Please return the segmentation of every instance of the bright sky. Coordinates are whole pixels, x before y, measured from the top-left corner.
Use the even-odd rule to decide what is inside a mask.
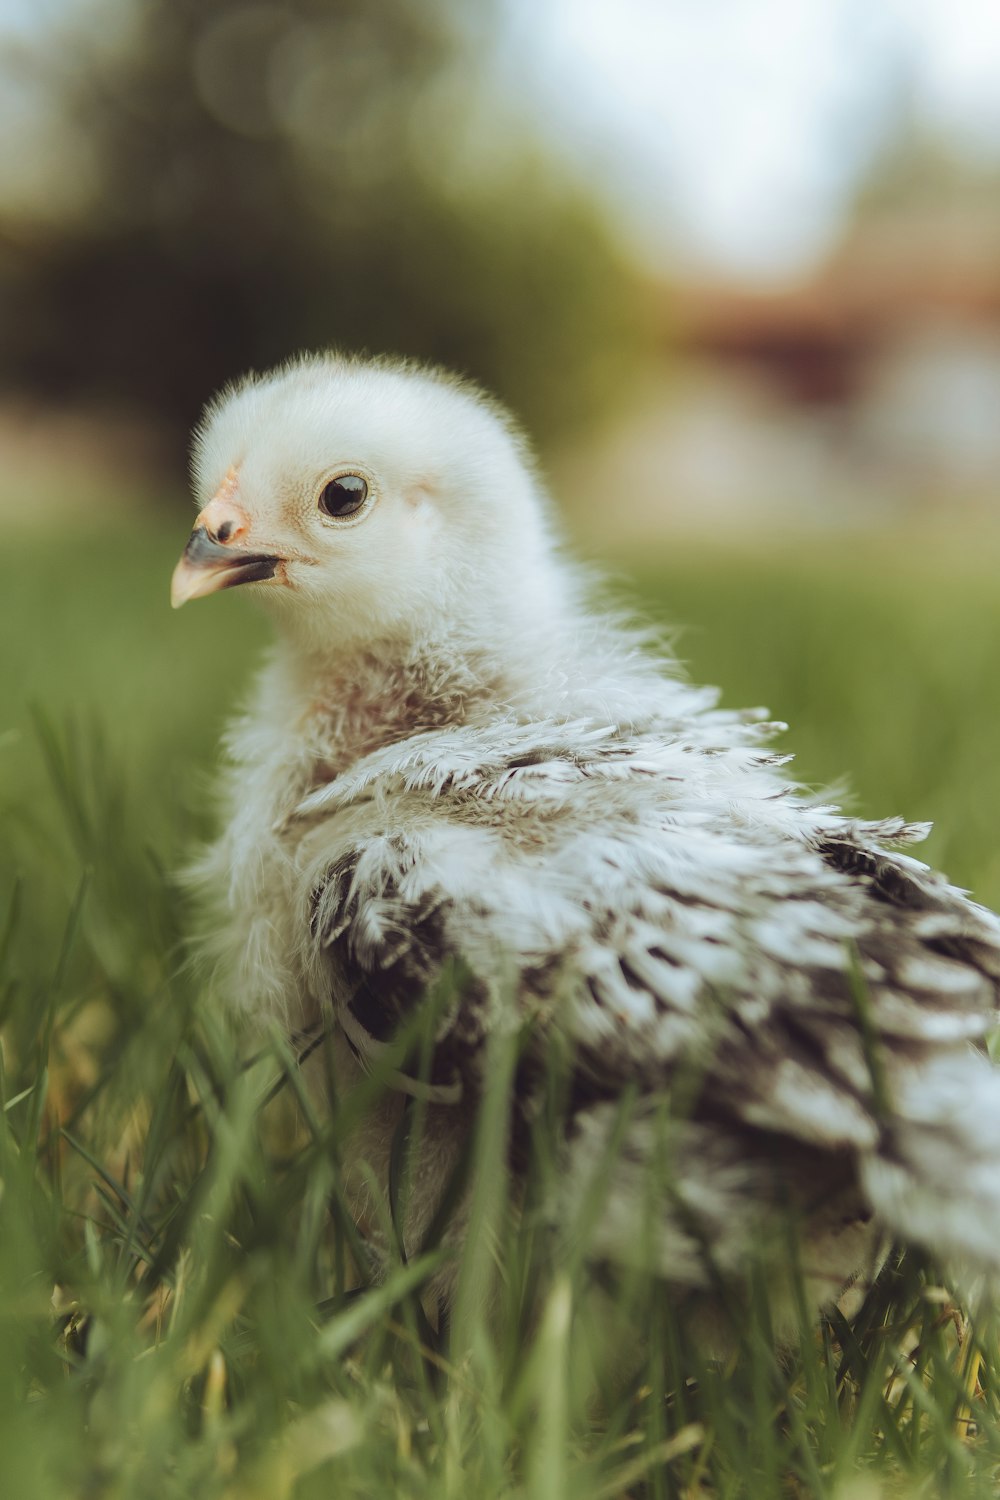
[[[786,274],[805,267],[830,245],[858,175],[895,120],[909,109],[966,149],[1000,160],[1000,0],[504,0],[509,25],[498,66],[521,101],[563,139],[588,173],[605,182],[624,224],[654,263],[669,255],[727,271],[762,276]],[[48,20],[94,0],[0,0],[0,36],[29,36]]]
[[[1000,159],[1000,0],[508,0],[513,30],[508,62],[529,77],[543,108],[556,110],[576,151],[606,177],[625,216],[656,260],[665,245],[688,258],[745,274],[782,275],[805,266],[829,245],[857,177],[895,120],[909,109],[964,149]]]

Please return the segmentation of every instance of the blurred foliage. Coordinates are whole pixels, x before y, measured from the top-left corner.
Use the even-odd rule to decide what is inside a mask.
[[[498,18],[495,0],[290,0],[282,5],[207,0],[104,0],[89,36],[74,35],[71,48],[42,39],[17,60],[21,86],[43,91],[64,174],[34,224],[0,219],[0,379],[50,395],[127,398],[186,428],[210,390],[246,367],[266,365],[302,347],[338,345],[415,354],[457,367],[488,384],[544,433],[582,422],[607,400],[641,336],[640,290],[598,202],[533,137],[489,72]]]

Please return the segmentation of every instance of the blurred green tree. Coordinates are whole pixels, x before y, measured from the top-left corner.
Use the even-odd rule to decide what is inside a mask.
[[[490,83],[487,64],[497,21],[495,0],[331,0],[134,0],[107,8],[103,35],[74,39],[74,62],[40,67],[35,75],[86,182],[29,235],[0,208],[1,379],[51,395],[94,395],[144,404],[185,429],[208,391],[244,368],[268,364],[301,347],[337,346],[417,354],[465,370],[501,394],[544,435],[586,420],[607,400],[642,337],[642,291],[596,197],[534,139],[511,99]]]

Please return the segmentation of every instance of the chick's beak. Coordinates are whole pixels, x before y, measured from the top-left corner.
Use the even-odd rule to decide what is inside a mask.
[[[227,484],[198,515],[191,535],[173,574],[171,586],[171,605],[176,609],[189,600],[243,583],[272,578],[281,560],[280,556],[251,551],[247,545],[250,523],[247,515],[231,496],[231,487]]]

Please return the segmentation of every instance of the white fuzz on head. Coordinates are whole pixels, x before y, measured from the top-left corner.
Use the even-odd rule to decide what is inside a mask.
[[[254,553],[273,553],[283,560],[275,578],[250,585],[291,633],[316,644],[438,633],[443,628],[500,629],[528,610],[536,616],[559,590],[559,573],[549,565],[551,546],[538,486],[526,444],[502,410],[472,386],[438,371],[399,361],[359,361],[328,354],[302,357],[264,376],[252,375],[219,395],[209,407],[194,443],[194,479],[200,508],[221,492],[231,495],[248,520],[247,545]],[[365,481],[368,496],[358,512],[342,519],[324,514],[319,501],[325,485],[340,475],[357,476]]]

